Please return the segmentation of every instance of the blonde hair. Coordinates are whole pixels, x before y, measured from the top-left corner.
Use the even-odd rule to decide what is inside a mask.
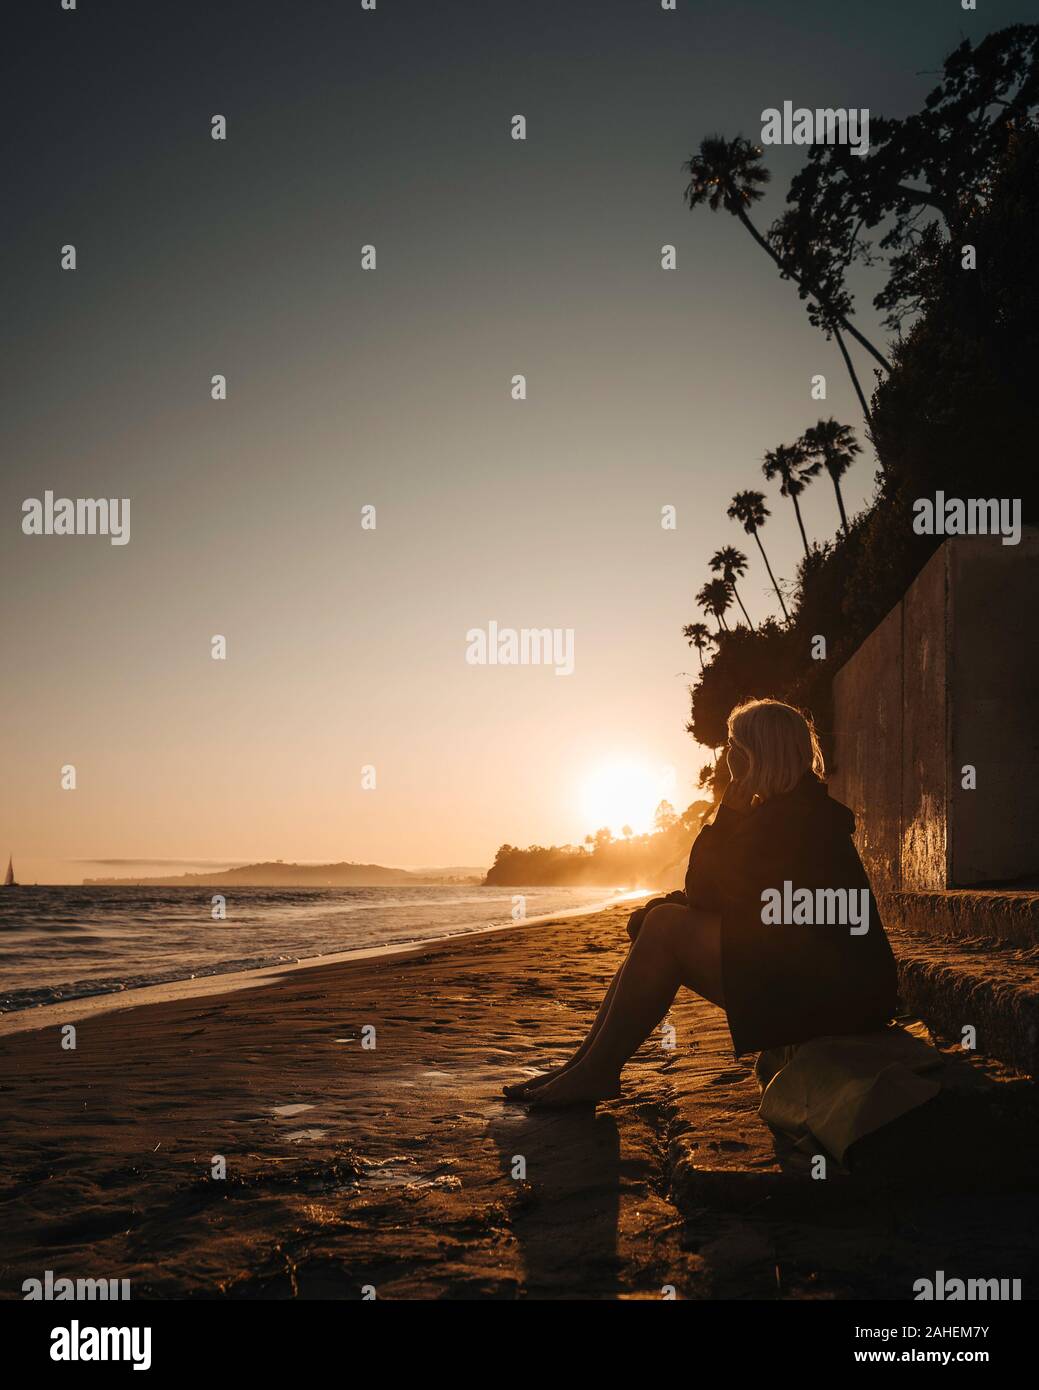
[[[795,707],[773,699],[758,699],[744,702],[733,709],[728,718],[728,732],[731,742],[747,755],[750,765],[748,779],[758,799],[764,801],[793,789],[807,772],[811,772],[821,779],[825,774],[825,765],[815,728],[810,716]]]

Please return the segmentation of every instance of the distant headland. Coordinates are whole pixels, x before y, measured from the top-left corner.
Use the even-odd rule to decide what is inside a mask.
[[[478,884],[483,880],[484,870],[475,868],[407,870],[379,865],[344,862],[328,864],[309,864],[287,863],[280,860],[232,867],[224,870],[159,877],[151,876],[83,878],[83,886],[232,887],[355,887],[416,886],[441,883]]]

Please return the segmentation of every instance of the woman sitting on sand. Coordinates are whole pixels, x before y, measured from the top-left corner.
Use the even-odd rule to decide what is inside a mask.
[[[811,721],[795,708],[774,700],[752,700],[734,709],[728,719],[727,763],[731,778],[712,824],[703,828],[692,846],[684,889],[653,900],[632,914],[627,927],[632,944],[605,997],[587,1037],[566,1065],[529,1081],[505,1087],[508,1099],[548,1106],[588,1103],[619,1095],[621,1068],[666,1015],[681,985],[726,1010],[735,1056],[833,1034],[863,1033],[884,1027],[895,1011],[896,981],[893,957],[863,867],[851,837],[856,822],[851,811],[828,796],[820,747]],[[817,903],[827,905],[826,920],[818,921]],[[851,920],[841,904],[858,903]]]

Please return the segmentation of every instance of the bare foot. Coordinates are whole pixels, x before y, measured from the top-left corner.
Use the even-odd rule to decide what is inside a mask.
[[[525,1081],[505,1085],[502,1089],[504,1096],[510,1100],[521,1100],[530,1092],[539,1089],[551,1081],[555,1079],[570,1067],[573,1063],[567,1063]]]
[[[593,1071],[579,1063],[566,1070],[565,1074],[553,1078],[528,1097],[533,1108],[552,1108],[595,1103],[602,1100],[617,1098],[621,1093],[619,1075],[606,1075]]]

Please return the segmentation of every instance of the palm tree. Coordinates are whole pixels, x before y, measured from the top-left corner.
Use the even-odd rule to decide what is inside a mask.
[[[815,473],[804,468],[808,460],[800,441],[793,446],[781,445],[765,454],[762,471],[769,482],[778,476],[781,481],[780,494],[791,498],[802,537],[806,557],[810,552],[806,534],[799,506],[798,498]]]
[[[794,281],[802,298],[813,297],[816,302],[807,304],[810,322],[836,341],[868,426],[873,423],[864,391],[842,335],[840,325],[847,322],[852,309],[852,299],[844,285],[844,274],[851,252],[836,253],[828,241],[826,231],[816,220],[797,208],[790,208],[777,219],[767,233],[767,239],[784,276]],[[874,355],[887,367],[886,359],[874,350]]]
[[[716,617],[719,625],[719,631],[729,631],[724,615],[731,604],[731,588],[722,578],[707,582],[696,595],[696,601],[702,610]]]
[[[751,631],[755,630],[736,587],[736,579],[741,578],[746,572],[748,563],[747,556],[734,546],[724,546],[711,557],[710,568],[713,573],[720,573],[723,579],[729,586],[744,616]]]
[[[714,639],[706,624],[698,622],[684,626],[682,631],[689,645],[697,648],[701,672],[704,668],[702,652],[710,645],[714,643]]]
[[[714,212],[722,208],[737,218],[783,274],[818,300],[823,316],[834,329],[842,328],[859,342],[886,370],[891,371],[889,360],[848,320],[844,304],[831,302],[823,292],[796,272],[791,261],[780,255],[768,239],[760,233],[747,214],[747,208],[763,196],[762,186],[770,181],[771,175],[761,162],[762,150],[740,135],[730,141],[715,133],[702,140],[698,152],[682,166],[691,176],[684,195],[691,210],[704,203]],[[860,398],[861,390],[843,343],[838,341]]]
[[[765,505],[765,497],[763,493],[751,489],[736,493],[727,511],[729,517],[738,521],[743,525],[745,532],[754,536],[760,550],[774,589],[778,597],[785,619],[789,622],[789,614],[786,608],[782,593],[775,579],[759,536],[759,529],[771,513]]]
[[[806,474],[812,477],[823,466],[829,474],[833,483],[842,525],[846,538],[848,534],[848,523],[840,486],[840,479],[849,468],[861,450],[851,426],[842,425],[831,417],[829,420],[820,420],[816,426],[806,431],[799,442],[810,462]]]

